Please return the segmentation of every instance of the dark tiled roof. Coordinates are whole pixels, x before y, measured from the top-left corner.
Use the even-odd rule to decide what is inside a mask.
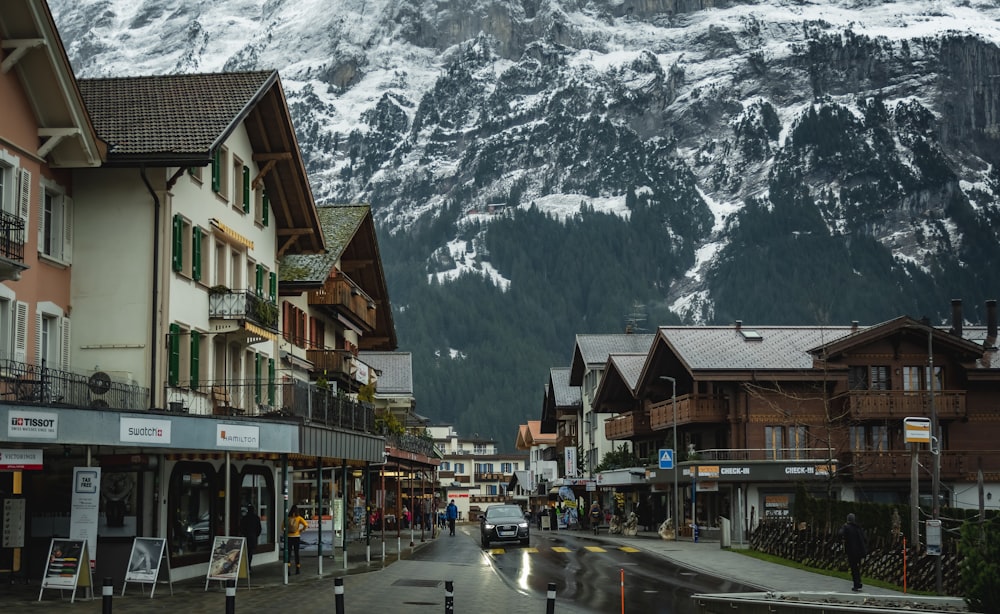
[[[610,354],[625,353],[648,353],[655,338],[654,334],[578,334],[576,338],[577,347],[586,365],[598,365],[603,366]]]
[[[609,358],[614,366],[621,375],[623,381],[630,391],[634,393],[638,381],[647,358],[647,354],[613,354]]]
[[[553,395],[556,407],[570,407],[582,405],[581,391],[579,387],[569,385],[570,368],[550,368],[550,380],[552,384]]]
[[[208,154],[244,117],[257,99],[277,76],[273,71],[152,76],[79,80],[79,87],[97,132],[109,145],[109,159],[118,156],[161,154]]]
[[[358,358],[381,373],[378,378],[377,395],[413,395],[412,370],[412,355],[408,352],[387,352],[361,351]]]
[[[320,222],[326,247],[326,253],[309,255],[287,255],[281,261],[279,267],[279,280],[287,282],[309,282],[322,283],[326,279],[357,231],[370,209],[369,205],[338,205],[317,207]]]
[[[809,369],[813,368],[813,357],[808,351],[852,334],[852,327],[778,327],[766,326],[756,327],[743,325],[741,331],[732,326],[718,327],[660,327],[660,333],[690,370],[766,370]],[[745,331],[756,331],[761,338],[756,340],[748,340],[743,336]]]

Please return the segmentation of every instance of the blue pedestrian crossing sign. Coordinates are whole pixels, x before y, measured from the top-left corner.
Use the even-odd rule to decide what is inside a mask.
[[[673,452],[675,452],[671,449],[659,449],[659,469],[674,469]]]

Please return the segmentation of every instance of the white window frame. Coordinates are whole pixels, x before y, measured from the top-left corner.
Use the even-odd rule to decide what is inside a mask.
[[[64,189],[53,182],[43,179],[38,200],[39,207],[38,216],[39,225],[37,231],[38,244],[37,248],[39,255],[42,259],[53,261],[59,264],[67,265],[72,262],[72,221],[73,214],[72,199],[67,196]]]

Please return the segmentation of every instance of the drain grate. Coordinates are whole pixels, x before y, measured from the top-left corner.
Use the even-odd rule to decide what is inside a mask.
[[[395,586],[404,586],[428,588],[435,588],[441,585],[442,581],[438,580],[406,579],[399,579],[392,584]]]

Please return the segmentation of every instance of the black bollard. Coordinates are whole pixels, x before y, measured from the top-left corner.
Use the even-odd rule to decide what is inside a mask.
[[[112,614],[113,582],[112,578],[108,577],[103,578],[102,595],[102,614]]]
[[[235,614],[236,584],[236,580],[228,580],[226,586],[226,614]]]
[[[555,610],[556,587],[555,583],[548,583],[547,588],[547,599],[546,614],[554,614]]]
[[[339,577],[335,579],[335,602],[336,614],[345,614],[344,599],[344,591],[343,578]]]
[[[447,580],[445,583],[445,614],[454,614],[454,598],[453,581]]]

